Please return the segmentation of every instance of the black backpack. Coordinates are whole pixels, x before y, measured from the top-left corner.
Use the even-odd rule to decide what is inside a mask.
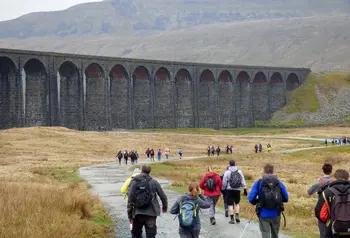
[[[240,173],[239,173],[237,169],[235,172],[231,172],[229,183],[231,188],[234,189],[243,187],[242,186],[242,177]]]
[[[153,198],[150,188],[150,187],[149,183],[152,178],[148,176],[137,176],[132,180],[133,186],[133,193],[135,197],[135,201],[134,203],[135,207],[139,208],[143,208],[148,206],[151,202]]]
[[[216,187],[216,179],[214,175],[213,177],[209,177],[207,178],[205,183],[208,190],[211,191],[215,191]]]
[[[334,195],[333,199],[331,203],[330,213],[330,217],[332,225],[332,230],[333,234],[337,234],[341,237],[342,235],[348,237],[350,236],[350,189],[346,190],[348,191],[344,193],[339,192],[337,189],[330,187],[329,189]]]
[[[282,191],[280,185],[280,181],[275,177],[270,177],[261,179],[259,182],[259,203],[259,207],[265,208],[268,209],[281,209],[283,206],[283,198]]]

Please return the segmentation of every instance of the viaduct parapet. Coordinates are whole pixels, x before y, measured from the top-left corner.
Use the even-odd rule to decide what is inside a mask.
[[[218,128],[253,127],[256,120],[267,120],[286,103],[286,92],[297,88],[304,80],[310,69],[306,68],[295,68],[209,64],[134,59],[28,51],[8,49],[0,49],[0,128],[40,126],[62,126],[74,129],[85,130],[141,129],[148,128]]]

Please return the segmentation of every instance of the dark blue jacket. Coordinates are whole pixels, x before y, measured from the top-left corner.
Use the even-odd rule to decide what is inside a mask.
[[[248,199],[250,203],[254,205],[256,204],[256,200],[260,197],[262,183],[259,183],[260,179],[254,183],[252,188],[249,194]],[[272,209],[260,208],[260,216],[263,218],[273,218],[278,216],[279,215],[279,211],[276,209]],[[289,196],[286,188],[284,184],[280,181],[280,186],[282,191],[283,201],[284,202],[288,202]],[[270,175],[264,175],[267,176],[272,176]],[[259,184],[261,186],[258,188]]]

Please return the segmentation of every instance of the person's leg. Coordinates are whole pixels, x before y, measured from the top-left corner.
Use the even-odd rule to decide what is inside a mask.
[[[234,198],[232,192],[234,191],[230,190],[225,191],[227,192],[227,198],[228,210],[228,214],[230,217],[230,222],[228,223],[232,224],[235,224],[234,211]]]
[[[146,238],[155,238],[157,234],[156,218],[158,217],[145,216],[146,220],[145,219],[145,224]]]
[[[137,215],[134,220],[133,227],[132,232],[131,230],[132,238],[142,238],[142,229],[144,224],[143,221],[142,216],[138,215]]]
[[[241,191],[239,190],[235,190],[234,193],[234,204],[235,218],[237,223],[240,223],[240,218],[239,214],[240,210],[240,206],[239,203],[240,205],[241,195]]]
[[[318,220],[318,225],[320,233],[320,238],[326,238],[326,225],[323,223],[319,221]]]
[[[261,232],[262,238],[271,238],[270,235],[271,231],[270,233],[270,224],[269,219],[265,218],[263,218],[259,217],[259,227]]]
[[[270,224],[271,226],[271,238],[278,238],[279,231],[280,227],[280,223],[281,217],[279,216],[275,218],[271,218]]]
[[[207,203],[211,204],[210,205],[209,212],[210,222],[213,226],[214,224],[215,211],[214,204],[214,197],[208,196],[206,198]]]
[[[197,230],[193,230],[192,233],[192,238],[199,238],[200,232],[200,231],[198,228]]]
[[[214,223],[216,223],[215,217],[216,211],[216,206],[218,201],[220,197],[221,196],[214,196],[213,198],[212,196],[213,202],[213,209],[214,215],[213,213]]]
[[[191,230],[187,230],[180,228],[179,230],[179,234],[180,238],[192,238],[192,235]]]

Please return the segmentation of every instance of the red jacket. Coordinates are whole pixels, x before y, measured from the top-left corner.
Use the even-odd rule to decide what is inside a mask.
[[[212,196],[219,196],[221,195],[221,191],[222,187],[223,186],[222,181],[219,175],[214,172],[210,172],[206,174],[205,174],[200,183],[200,188],[204,190],[204,195],[207,196],[211,197]],[[208,190],[206,186],[205,187],[206,179],[210,177],[215,177],[216,179],[216,189],[213,191]]]

